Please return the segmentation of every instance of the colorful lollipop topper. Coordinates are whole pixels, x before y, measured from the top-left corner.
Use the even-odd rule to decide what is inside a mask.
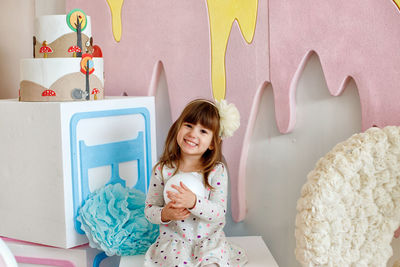
[[[77,30],[77,21],[79,20],[81,27],[82,32],[86,27],[87,25],[87,17],[84,11],[80,9],[72,9],[68,14],[66,18],[67,24],[72,30],[76,32]]]
[[[94,68],[93,56],[90,54],[83,54],[82,57],[82,59],[80,63],[81,68],[81,72],[84,74],[87,74],[87,69],[89,70],[88,74],[92,74],[93,73],[95,69]]]

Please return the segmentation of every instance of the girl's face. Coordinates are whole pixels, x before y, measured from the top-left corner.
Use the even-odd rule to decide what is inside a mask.
[[[211,144],[213,136],[213,132],[209,129],[206,128],[199,123],[195,124],[184,122],[180,128],[177,134],[177,142],[181,150],[182,156],[197,156],[200,158],[208,149],[212,150],[213,148]]]

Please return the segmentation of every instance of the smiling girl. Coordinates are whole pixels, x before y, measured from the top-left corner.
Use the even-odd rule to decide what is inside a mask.
[[[228,242],[223,231],[227,206],[228,177],[226,167],[221,161],[222,154],[221,149],[223,137],[230,136],[239,126],[239,114],[237,110],[232,104],[228,105],[224,100],[216,104],[207,100],[199,99],[189,103],[171,127],[166,140],[164,151],[159,161],[154,168],[146,201],[145,215],[150,222],[160,225],[160,236],[146,253],[144,266],[243,266],[248,261],[244,251]],[[166,191],[169,201],[167,205],[163,196],[165,188],[171,178],[178,175],[185,175],[186,179],[199,179],[205,194],[196,194],[186,185],[184,180],[177,184],[171,186],[174,190]]]

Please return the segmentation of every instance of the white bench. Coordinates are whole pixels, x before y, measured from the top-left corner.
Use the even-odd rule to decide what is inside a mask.
[[[261,236],[243,236],[241,237],[228,237],[229,241],[245,249],[249,260],[246,267],[279,267],[263,240]],[[144,261],[144,255],[138,255],[136,256],[131,256],[121,257],[121,259],[119,267],[129,267],[142,266]]]

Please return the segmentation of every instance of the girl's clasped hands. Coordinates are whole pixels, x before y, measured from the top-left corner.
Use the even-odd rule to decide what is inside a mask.
[[[188,209],[194,208],[196,201],[196,195],[182,182],[180,182],[180,186],[174,185],[170,186],[176,190],[177,192],[167,191],[167,197],[171,200],[163,209],[161,214],[162,218],[162,221],[166,222],[173,220],[183,220],[190,216],[190,212]]]

